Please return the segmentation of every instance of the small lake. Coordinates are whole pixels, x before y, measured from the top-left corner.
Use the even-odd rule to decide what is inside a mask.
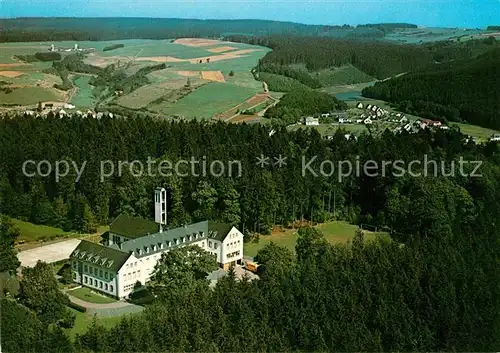
[[[347,92],[343,92],[335,94],[335,96],[337,99],[346,101],[351,100],[357,100],[361,98],[361,91],[351,91]]]

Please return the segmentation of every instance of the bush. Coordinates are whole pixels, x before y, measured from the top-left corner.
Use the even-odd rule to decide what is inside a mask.
[[[40,61],[57,61],[61,60],[61,54],[56,52],[40,52],[35,54],[35,58],[39,60]]]
[[[124,44],[112,44],[114,45],[110,45],[103,48],[103,51],[109,51],[124,47]]]
[[[77,304],[70,301],[68,305],[69,307],[74,309],[80,312],[85,313],[86,313],[87,310],[88,309],[82,306]]]

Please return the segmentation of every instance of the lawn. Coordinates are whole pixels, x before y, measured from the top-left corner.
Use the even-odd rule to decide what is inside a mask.
[[[277,232],[270,235],[261,235],[258,243],[244,243],[244,254],[248,256],[255,256],[257,252],[271,242],[273,242],[280,246],[286,247],[287,248],[294,252],[297,239],[297,230],[292,229],[288,229],[282,232]],[[332,244],[344,244],[353,238],[358,226],[339,221],[334,221],[318,225],[315,227],[324,234],[326,239]],[[375,239],[377,233],[368,231],[364,231],[366,242]]]
[[[477,139],[481,142],[484,142],[488,140],[493,134],[500,133],[500,131],[499,131],[474,125],[459,123],[453,123],[452,126],[454,125],[458,127],[463,134],[472,136],[473,137]]]
[[[45,238],[55,238],[61,236],[67,236],[71,234],[70,232],[66,232],[59,228],[52,227],[43,225],[38,225],[31,223],[12,218],[11,221],[14,225],[20,231],[20,235],[17,241],[36,241],[41,240]]]
[[[117,300],[116,299],[99,294],[86,287],[81,287],[67,292],[69,294],[79,299],[92,303],[103,304],[116,302]]]
[[[86,313],[83,313],[72,308],[67,308],[76,316],[75,321],[73,328],[67,330],[66,332],[69,334],[70,338],[74,339],[77,334],[82,334],[86,332],[88,328],[92,323],[94,317]],[[96,318],[97,322],[105,327],[110,328],[118,324],[124,316],[120,316],[116,317],[102,317]]]

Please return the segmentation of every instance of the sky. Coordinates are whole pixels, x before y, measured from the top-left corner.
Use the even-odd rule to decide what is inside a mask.
[[[262,19],[299,22],[299,23],[332,25],[347,24],[351,25],[382,22],[404,22],[431,27],[452,27],[481,28],[490,25],[500,25],[500,0],[311,0],[307,1],[287,0],[186,0],[182,1],[176,0],[0,0],[0,18],[17,17],[148,17],[175,18],[218,19]]]

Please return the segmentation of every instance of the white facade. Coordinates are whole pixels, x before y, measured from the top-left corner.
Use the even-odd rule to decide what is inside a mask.
[[[167,224],[167,198],[166,189],[164,188],[156,188],[155,191],[155,222],[163,225]]]

